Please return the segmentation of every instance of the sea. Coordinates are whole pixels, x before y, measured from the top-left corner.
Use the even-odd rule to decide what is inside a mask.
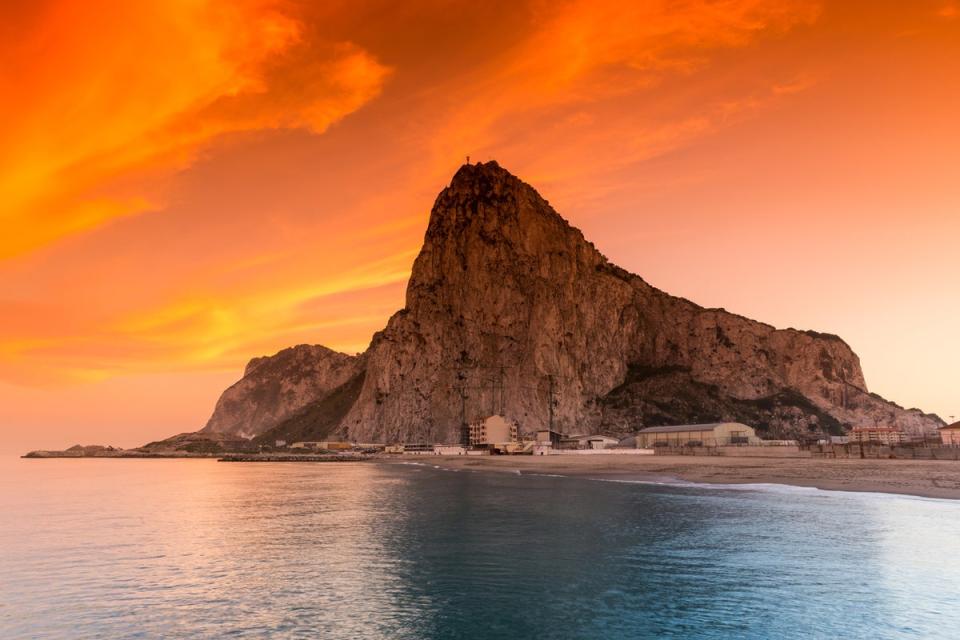
[[[0,638],[231,638],[430,639],[845,638],[960,638],[960,502],[880,494],[835,492],[770,485],[720,486],[445,470],[428,463],[219,463],[213,460],[19,459],[0,460]]]

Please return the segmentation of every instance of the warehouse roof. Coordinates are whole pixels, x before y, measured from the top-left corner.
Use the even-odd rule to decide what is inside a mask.
[[[651,427],[640,430],[639,433],[676,433],[698,431],[710,431],[722,425],[729,424],[740,424],[738,423],[715,423],[703,424],[687,425],[667,426]]]

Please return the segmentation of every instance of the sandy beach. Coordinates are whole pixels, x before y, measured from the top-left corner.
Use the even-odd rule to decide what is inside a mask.
[[[672,480],[725,484],[744,484],[767,483],[809,487],[831,490],[891,493],[935,498],[960,499],[960,462],[925,460],[887,460],[783,458],[756,458],[672,456],[571,456],[476,456],[428,457],[417,460],[449,468],[496,472],[545,473],[584,477],[652,480]]]

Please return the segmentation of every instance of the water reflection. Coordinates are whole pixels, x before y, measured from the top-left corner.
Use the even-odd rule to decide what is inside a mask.
[[[219,637],[224,635],[347,638],[611,638],[950,637],[960,621],[950,605],[960,579],[960,560],[945,551],[960,534],[960,505],[950,502],[858,494],[687,489],[573,479],[441,471],[425,466],[357,464],[220,464],[208,461],[18,460],[0,467],[0,506],[9,517],[0,526],[0,637]]]

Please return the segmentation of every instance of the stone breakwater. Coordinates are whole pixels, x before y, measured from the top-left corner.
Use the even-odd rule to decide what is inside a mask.
[[[323,455],[325,454],[313,455],[281,454],[231,454],[218,457],[218,462],[362,462],[371,460],[375,456],[363,455],[343,455],[337,454]]]

